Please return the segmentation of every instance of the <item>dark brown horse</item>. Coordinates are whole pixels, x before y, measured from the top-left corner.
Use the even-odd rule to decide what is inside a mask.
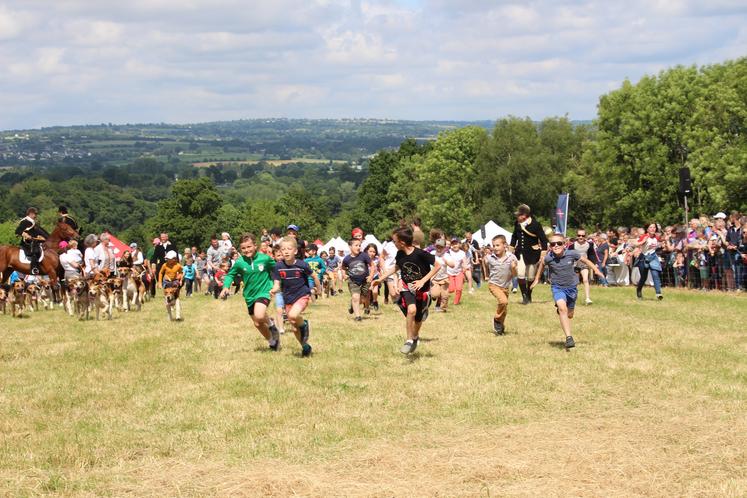
[[[50,284],[55,288],[58,281],[59,258],[58,251],[60,241],[79,237],[77,232],[65,223],[58,222],[54,230],[44,243],[44,255],[39,267],[41,274],[48,275],[50,280]],[[19,256],[20,249],[17,246],[5,245],[0,245],[0,283],[5,283],[14,269],[25,274],[30,273],[30,264],[21,263]]]

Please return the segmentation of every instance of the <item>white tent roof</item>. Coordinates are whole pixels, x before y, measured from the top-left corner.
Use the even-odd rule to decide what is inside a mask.
[[[330,247],[334,247],[337,252],[341,249],[347,254],[351,251],[348,245],[343,239],[338,236],[330,240],[325,244],[323,246],[323,250],[329,253]]]
[[[382,248],[382,244],[374,235],[370,234],[369,234],[364,237],[362,245],[362,248],[365,250],[366,247],[372,243],[376,245],[379,255],[381,252]]]
[[[484,225],[485,237],[482,236],[482,227],[473,233],[473,239],[477,241],[480,245],[482,247],[490,243],[493,237],[500,234],[504,235],[508,243],[511,243],[512,233],[497,224],[491,220]]]

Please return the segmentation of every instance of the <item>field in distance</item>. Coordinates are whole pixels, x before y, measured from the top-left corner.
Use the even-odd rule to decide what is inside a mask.
[[[183,300],[183,323],[169,323],[160,297],[139,312],[116,314],[111,322],[79,322],[58,310],[37,312],[19,320],[0,314],[0,496],[378,496],[746,496],[747,488],[747,337],[744,325],[745,295],[665,290],[665,301],[657,302],[648,288],[645,301],[636,301],[633,289],[593,289],[591,306],[580,306],[572,323],[578,347],[566,353],[548,287],[539,286],[532,306],[520,306],[512,294],[505,337],[490,333],[494,301],[485,287],[445,313],[430,313],[417,354],[404,358],[398,351],[403,341],[403,317],[391,304],[357,324],[347,312],[349,293],[310,306],[312,358],[300,358],[298,343],[286,333],[280,353],[271,352],[251,325],[244,302],[237,295],[224,302],[201,296]]]
[[[296,163],[311,164],[347,164],[349,161],[339,160],[324,159],[314,158],[294,158],[290,159],[250,160],[231,161],[233,160],[222,161],[193,162],[192,166],[199,168],[203,168],[213,166],[220,164],[227,165],[251,165],[263,162],[275,167]]]

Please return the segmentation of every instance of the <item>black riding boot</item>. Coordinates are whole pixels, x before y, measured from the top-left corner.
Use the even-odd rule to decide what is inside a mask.
[[[529,304],[529,300],[528,291],[526,283],[526,279],[521,279],[521,277],[518,281],[519,286],[522,296],[522,301],[523,302],[519,303],[524,305]]]

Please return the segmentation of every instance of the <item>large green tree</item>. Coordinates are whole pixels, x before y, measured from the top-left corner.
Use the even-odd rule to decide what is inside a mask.
[[[204,177],[196,179],[179,180],[173,184],[171,195],[158,203],[158,209],[155,217],[150,221],[149,226],[153,233],[168,232],[178,247],[191,246],[206,247],[209,241],[210,235],[219,231],[219,213],[223,204],[222,198],[211,180]]]

